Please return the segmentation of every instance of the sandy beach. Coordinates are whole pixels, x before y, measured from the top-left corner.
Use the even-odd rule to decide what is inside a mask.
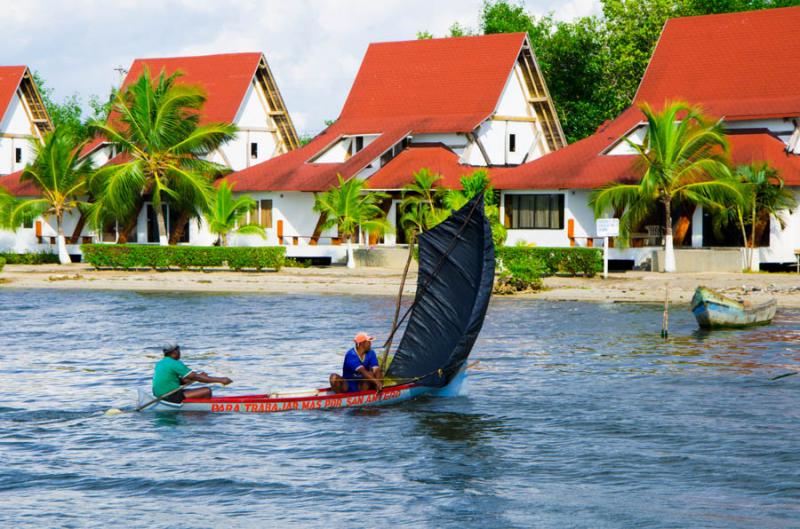
[[[349,270],[343,267],[305,268],[286,268],[279,272],[183,271],[124,271],[96,270],[85,264],[62,265],[7,265],[0,275],[0,288],[98,289],[109,290],[266,293],[382,295],[396,295],[402,273],[396,269],[365,267]],[[695,288],[701,285],[739,296],[776,296],[781,306],[800,307],[800,275],[792,273],[763,273],[743,274],[721,273],[683,273],[667,274],[647,272],[610,273],[609,278],[555,277],[546,278],[544,291],[514,295],[531,299],[657,303],[663,303],[668,288],[670,303],[685,304],[689,302]],[[404,294],[413,294],[416,283],[416,270],[411,270],[406,285]]]

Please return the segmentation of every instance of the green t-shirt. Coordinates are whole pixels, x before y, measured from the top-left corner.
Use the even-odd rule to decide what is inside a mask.
[[[189,374],[191,371],[185,364],[168,356],[163,357],[155,366],[152,387],[153,395],[159,397],[180,387],[181,385],[181,378]]]

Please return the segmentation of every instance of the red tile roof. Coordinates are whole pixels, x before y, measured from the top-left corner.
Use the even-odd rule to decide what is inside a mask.
[[[1,123],[13,97],[18,88],[27,69],[27,66],[0,66],[0,121]]]
[[[409,133],[470,132],[493,113],[526,38],[524,32],[473,37],[419,40],[370,44],[340,116],[335,123],[306,146],[228,176],[238,191],[280,190],[317,191],[324,190],[335,184],[337,173],[348,179],[365,167],[369,162]],[[308,162],[344,134],[382,134],[365,149],[341,164],[317,164]]]
[[[342,163],[314,163],[307,161],[342,137],[342,127],[335,123],[306,146],[229,175],[227,179],[239,191],[323,191],[336,184],[338,174],[347,179],[366,167],[370,162],[381,155],[409,134],[410,130],[404,125],[387,130],[363,149]]]
[[[360,120],[367,121],[400,118],[419,122],[414,132],[470,132],[493,112],[525,40],[525,33],[514,33],[483,36],[374,43],[369,46],[340,116],[341,121]]]
[[[460,178],[471,173],[478,168],[472,166],[460,164],[458,155],[440,143],[425,143],[421,144],[414,144],[403,151],[378,171],[367,179],[368,188],[379,190],[397,190],[413,181],[413,174],[422,168],[426,168],[432,172],[441,175],[442,179],[438,181],[438,185],[451,189],[457,189],[461,187]]]
[[[657,108],[669,100],[682,99],[702,106],[711,114],[733,121],[771,117],[800,117],[800,55],[788,51],[797,49],[795,29],[800,23],[800,8],[782,8],[740,13],[681,18],[668,21],[635,98],[634,104],[611,122],[604,123],[595,134],[536,160],[514,168],[493,170],[492,174],[496,187],[502,189],[542,189],[595,188],[611,182],[637,178],[635,156],[602,154],[645,119],[636,105],[645,101]],[[735,163],[748,163],[748,157],[763,158],[779,168],[788,185],[800,185],[795,173],[800,156],[786,154],[781,140],[763,132],[731,136],[732,156]]]
[[[220,122],[233,122],[264,54],[253,52],[183,57],[135,59],[122,84],[122,88],[129,86],[138,79],[146,66],[150,71],[150,75],[155,78],[163,71],[169,75],[179,70],[183,74],[179,79],[180,83],[200,86],[206,94],[207,99],[201,114],[201,123]],[[96,138],[84,148],[82,155],[87,155],[107,141],[103,138]]]
[[[29,197],[41,195],[38,189],[31,181],[21,182],[20,179],[23,170],[1,176],[0,176],[0,187],[5,189],[14,196],[23,197],[21,196]]]
[[[800,25],[800,8],[795,7],[672,19],[667,22],[633,103],[647,102],[662,106],[665,100],[683,99],[695,104],[701,104],[712,114],[730,119],[752,119],[760,117],[800,116],[800,54],[796,53],[797,47],[797,29]]]
[[[800,156],[788,153],[784,142],[765,131],[754,131],[752,132],[738,132],[729,135],[732,154],[732,160],[735,165],[744,165],[756,162],[767,162],[778,171],[785,184],[789,186],[800,186]]]
[[[164,58],[135,59],[122,85],[123,89],[136,81],[143,72],[145,67],[149,68],[151,76],[156,78],[163,69],[168,75],[178,71],[184,73],[180,78],[181,83],[200,86],[206,93],[207,99],[202,111],[201,122],[233,122],[247,92],[263,55],[259,53],[231,53],[214,55]]]

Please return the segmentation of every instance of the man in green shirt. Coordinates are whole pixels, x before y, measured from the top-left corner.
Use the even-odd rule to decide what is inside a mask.
[[[152,386],[153,395],[159,397],[177,389],[184,384],[191,381],[206,383],[220,383],[224,385],[230,384],[232,380],[226,377],[212,377],[203,372],[194,372],[180,361],[181,352],[179,345],[164,348],[164,358],[155,364]],[[209,398],[213,395],[211,388],[204,387],[202,388],[179,390],[164,398],[165,401],[180,403],[187,398]]]

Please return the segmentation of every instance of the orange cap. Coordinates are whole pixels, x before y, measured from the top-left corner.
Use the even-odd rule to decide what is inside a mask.
[[[357,345],[365,341],[373,341],[376,339],[373,337],[368,335],[368,334],[364,332],[360,332],[354,337],[354,341]]]

